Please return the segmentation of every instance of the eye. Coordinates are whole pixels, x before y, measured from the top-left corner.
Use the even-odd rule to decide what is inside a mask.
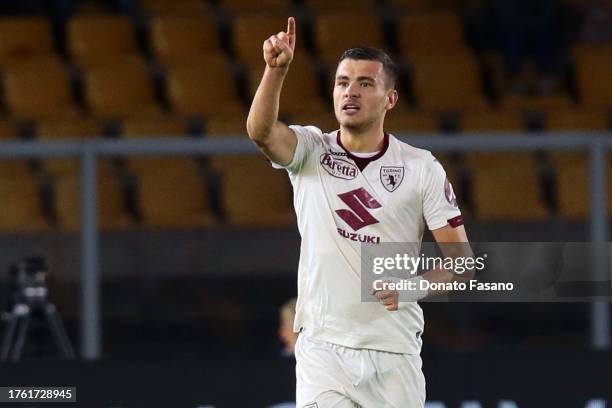
[[[337,86],[344,87],[348,85],[348,83],[344,81],[340,82],[339,83],[338,81]]]
[[[372,85],[371,83],[367,82],[362,82],[361,85],[363,87],[371,87]]]

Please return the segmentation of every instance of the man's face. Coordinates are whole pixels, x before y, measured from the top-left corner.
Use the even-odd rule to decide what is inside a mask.
[[[387,76],[384,70],[382,63],[377,61],[345,59],[338,66],[336,73],[333,95],[335,112],[336,117],[341,126],[358,131],[365,131],[384,118],[385,113],[394,106],[397,100],[397,92],[389,87],[387,83]]]

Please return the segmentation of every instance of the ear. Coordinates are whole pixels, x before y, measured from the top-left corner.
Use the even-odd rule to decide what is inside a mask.
[[[389,110],[393,109],[396,105],[398,101],[399,97],[398,92],[394,89],[393,89],[388,92],[387,99],[387,104],[386,109]]]

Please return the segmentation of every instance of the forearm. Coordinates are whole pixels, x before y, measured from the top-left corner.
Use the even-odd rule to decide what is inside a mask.
[[[283,83],[289,67],[273,68],[266,66],[262,79],[254,97],[247,120],[247,130],[250,138],[258,144],[265,144],[273,129],[278,120],[280,97]]]

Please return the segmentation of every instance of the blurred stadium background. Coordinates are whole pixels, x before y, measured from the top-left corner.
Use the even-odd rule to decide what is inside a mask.
[[[400,105],[387,117],[387,131],[399,135],[423,134],[445,141],[467,132],[475,137],[538,138],[545,132],[575,132],[582,135],[610,132],[612,117],[612,0],[110,0],[106,1],[22,0],[0,2],[0,70],[1,76],[0,149],[21,141],[34,151],[38,143],[67,140],[78,143],[101,140],[150,143],[159,140],[221,140],[245,134],[246,112],[264,66],[260,48],[265,37],[285,29],[287,15],[297,16],[298,48],[281,100],[281,117],[292,124],[315,124],[327,131],[336,129],[330,94],[336,60],[347,46],[365,44],[389,49],[401,64]],[[1,159],[0,164],[0,276],[3,310],[9,309],[8,267],[25,256],[40,254],[48,260],[50,297],[61,313],[69,335],[81,357],[75,362],[62,362],[45,327],[32,326],[21,363],[0,363],[0,385],[78,385],[80,402],[88,407],[187,406],[265,406],[293,399],[293,360],[283,356],[277,333],[280,305],[295,295],[299,244],[288,179],[258,155],[215,155],[103,157],[97,161],[99,293],[99,322],[87,322],[83,290],[80,202],[80,162],[75,158]],[[429,399],[453,407],[470,400],[491,408],[503,400],[515,400],[520,407],[584,407],[590,399],[612,399],[609,340],[594,342],[593,309],[589,303],[519,304],[425,303],[426,327],[423,354]],[[435,152],[453,181],[472,241],[588,241],[592,233],[588,153],[542,150],[535,152]],[[612,203],[612,156],[607,152],[607,207]],[[86,345],[83,336],[99,329],[100,337]]]

